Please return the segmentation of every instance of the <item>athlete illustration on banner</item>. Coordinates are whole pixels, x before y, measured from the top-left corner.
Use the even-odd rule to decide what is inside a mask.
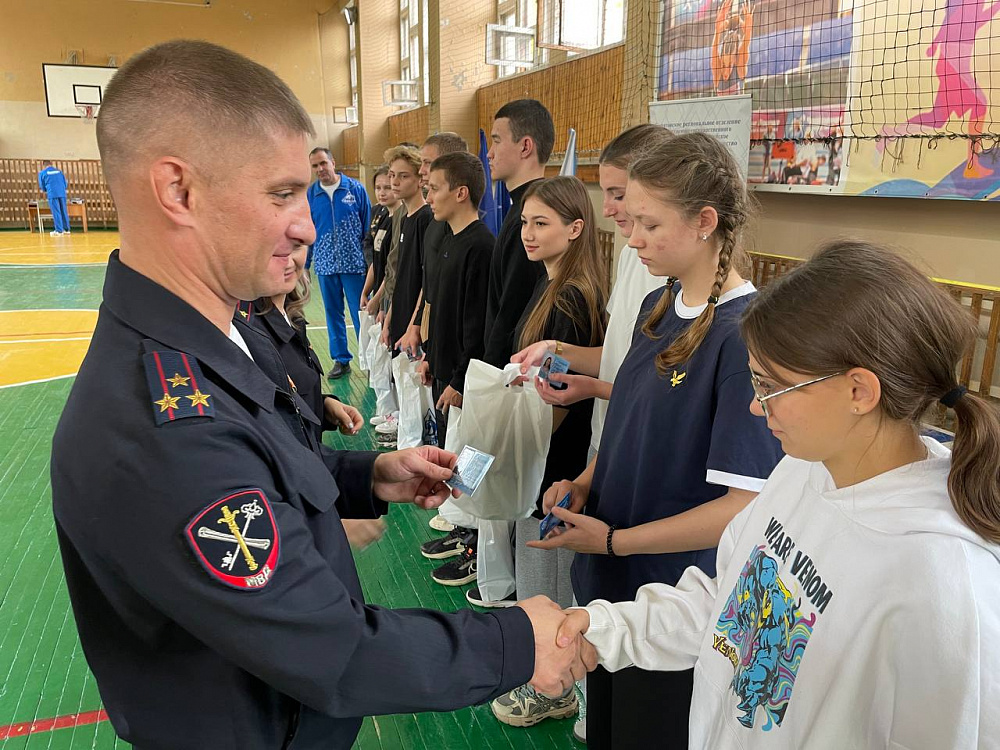
[[[710,60],[713,82],[718,93],[723,94],[742,94],[748,71],[750,46],[753,27],[753,6],[750,0],[723,0],[717,12]]]

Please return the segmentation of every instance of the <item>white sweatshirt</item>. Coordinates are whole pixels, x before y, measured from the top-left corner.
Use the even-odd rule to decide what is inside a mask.
[[[745,748],[832,750],[883,748],[890,750],[950,750],[1000,747],[1000,550],[967,528],[955,513],[946,490],[951,452],[927,438],[928,458],[851,487],[837,490],[824,466],[787,457],[778,465],[758,497],[726,528],[718,549],[718,576],[714,580],[696,568],[688,569],[675,587],[657,583],[640,588],[634,603],[591,602],[588,638],[597,648],[602,664],[612,671],[635,665],[648,670],[695,669],[689,747],[710,750]]]

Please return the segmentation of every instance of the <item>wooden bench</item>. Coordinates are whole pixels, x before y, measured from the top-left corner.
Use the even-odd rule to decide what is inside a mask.
[[[978,323],[979,333],[975,347],[960,363],[957,374],[958,383],[986,398],[1000,403],[1000,392],[994,394],[994,377],[1000,345],[1000,288],[974,285],[945,279],[932,280],[948,291],[954,299],[967,308]],[[755,286],[760,288],[805,262],[803,259],[773,254],[751,252],[751,278]],[[932,417],[935,424],[945,426],[947,415],[944,407],[938,407]]]

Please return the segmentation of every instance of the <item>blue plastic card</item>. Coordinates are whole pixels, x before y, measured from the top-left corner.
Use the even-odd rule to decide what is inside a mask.
[[[466,445],[462,450],[459,456],[458,463],[451,478],[444,483],[449,487],[471,497],[481,484],[487,472],[494,461],[495,457]]]

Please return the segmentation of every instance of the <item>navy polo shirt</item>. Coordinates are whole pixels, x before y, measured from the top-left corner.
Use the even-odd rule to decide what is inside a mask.
[[[640,329],[666,288],[652,292],[643,302],[630,349],[617,376],[585,513],[625,529],[684,512],[726,494],[730,487],[758,491],[782,456],[779,442],[768,430],[765,419],[750,414],[749,407],[753,397],[746,347],[739,335],[738,322],[756,290],[749,283],[722,296],[707,335],[689,361],[679,365],[664,377],[656,373],[655,358],[692,323],[698,312],[680,304],[679,284],[675,287],[677,299],[657,326],[658,339],[650,339]],[[619,557],[577,554],[572,569],[574,591],[581,605],[598,598],[613,601],[633,600],[638,587],[653,582],[675,584],[685,569],[693,565],[715,576],[715,548],[681,553]]]

